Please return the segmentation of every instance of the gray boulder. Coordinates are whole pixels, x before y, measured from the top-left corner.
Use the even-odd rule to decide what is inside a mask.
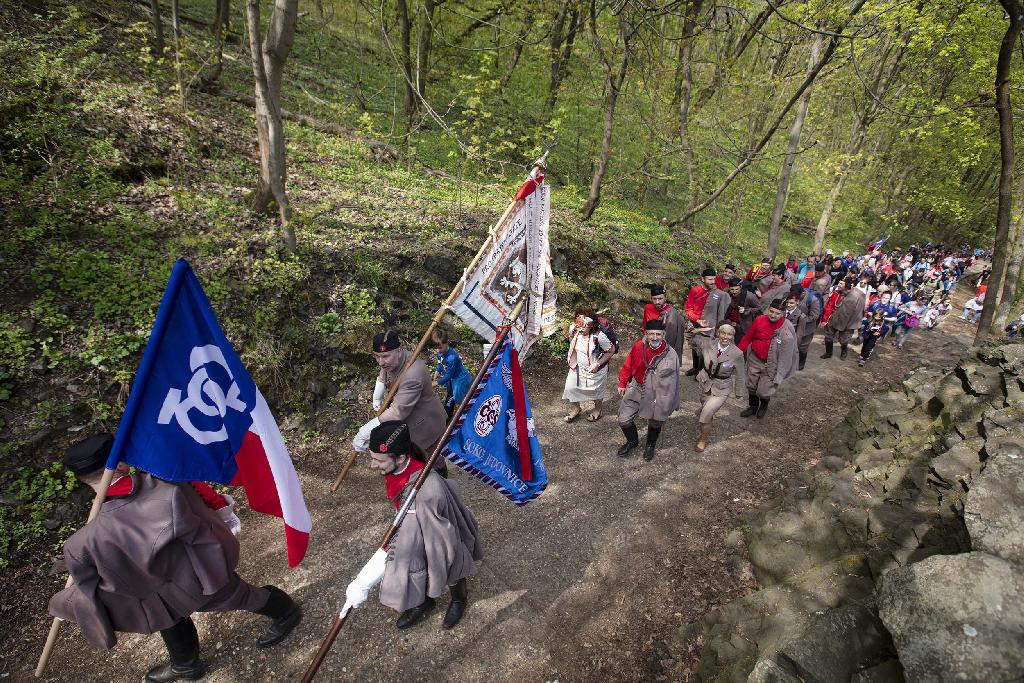
[[[1024,675],[1024,578],[1014,565],[987,553],[973,552],[959,555],[936,556],[887,572],[880,580],[877,596],[880,617],[892,635],[907,679],[913,681],[999,681],[1020,680]]]
[[[847,683],[855,672],[874,666],[894,656],[891,639],[878,618],[866,607],[851,604],[824,612],[815,616],[800,635],[781,649],[775,659],[784,669],[795,672],[800,680],[818,683]]]
[[[1024,564],[1024,453],[1003,452],[990,457],[983,472],[977,477],[967,497],[964,513],[965,521],[973,549],[984,551],[1018,564]]]

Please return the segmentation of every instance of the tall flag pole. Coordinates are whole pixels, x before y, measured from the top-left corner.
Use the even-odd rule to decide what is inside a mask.
[[[442,455],[453,452],[452,443],[461,443],[460,434],[466,424],[480,424],[483,431],[507,438],[510,433],[516,433],[515,456],[511,466],[506,466],[508,477],[487,482],[519,504],[524,504],[541,494],[547,482],[539,441],[527,421],[530,409],[523,385],[516,352],[510,336],[516,322],[524,309],[528,292],[519,295],[506,321],[498,327],[496,336],[486,358],[449,424],[402,504],[374,554],[356,577],[357,582],[362,581],[367,591],[379,582],[383,574],[382,567],[390,545],[433,466]],[[352,606],[347,602],[337,616],[302,678],[302,683],[309,683],[315,676],[351,613]],[[514,416],[510,416],[505,429],[498,425],[503,405],[515,405],[522,417],[522,430]],[[506,376],[510,382],[506,388]]]
[[[526,323],[517,323],[517,347],[524,356],[530,344],[540,336],[547,336],[555,331],[555,292],[549,257],[548,234],[550,198],[545,182],[546,160],[550,152],[546,151],[532,163],[530,173],[503,214],[489,231],[488,236],[445,301],[440,305],[414,351],[400,371],[377,411],[378,416],[387,409],[398,388],[401,377],[422,353],[433,331],[448,311],[452,310],[487,341],[492,340],[497,328],[508,314],[519,293],[528,290],[537,293],[527,303]],[[354,449],[330,489],[335,492],[344,480],[358,455]],[[499,266],[504,267],[504,274],[496,272]],[[495,275],[484,283],[484,275]]]

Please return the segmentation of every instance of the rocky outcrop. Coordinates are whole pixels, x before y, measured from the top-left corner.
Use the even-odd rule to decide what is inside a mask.
[[[833,434],[822,461],[782,498],[751,513],[746,538],[752,570],[762,589],[720,608],[680,633],[685,646],[703,645],[697,676],[708,681],[775,681],[860,682],[1024,679],[1024,407],[1024,344],[1009,344],[968,352],[953,369],[927,368],[911,373],[897,388],[858,402]]]

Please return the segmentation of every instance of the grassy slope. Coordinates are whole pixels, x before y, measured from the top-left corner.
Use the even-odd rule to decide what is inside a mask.
[[[324,447],[346,431],[346,415],[368,384],[366,339],[385,324],[417,337],[521,179],[523,166],[506,165],[490,172],[450,154],[457,146],[442,133],[420,135],[398,163],[379,163],[362,137],[389,131],[392,75],[370,30],[345,20],[324,26],[314,14],[301,18],[288,71],[284,106],[351,129],[353,135],[331,135],[289,122],[290,190],[300,248],[294,255],[282,251],[273,219],[249,213],[244,200],[256,177],[253,117],[249,109],[217,95],[190,92],[187,112],[177,105],[170,62],[153,63],[146,58],[147,25],[119,23],[118,16],[145,22],[138,7],[116,2],[92,2],[36,19],[11,6],[2,57],[23,79],[4,92],[4,114],[25,129],[5,128],[2,226],[8,236],[2,246],[0,418],[4,481],[39,486],[58,502],[68,483],[46,467],[77,435],[115,427],[172,262],[181,256],[191,260],[227,332],[280,417],[286,417],[293,452],[299,460],[305,448]],[[764,235],[753,220],[721,220],[721,230],[704,221],[697,234],[673,234],[658,221],[664,212],[607,197],[592,222],[579,221],[580,189],[556,186],[552,201],[552,236],[562,316],[582,301],[608,307],[630,319],[644,295],[643,282],[667,280],[677,298],[704,263],[751,262],[763,249]],[[55,514],[51,503],[31,508],[16,494],[0,508],[0,544],[25,551],[14,561],[44,563],[43,526]],[[250,92],[246,45],[229,43],[222,88]],[[806,235],[784,234],[781,253],[807,251]],[[72,507],[55,515],[65,534],[81,512]],[[186,15],[209,16],[211,3],[183,3]],[[186,24],[185,42],[200,56],[200,32]],[[527,164],[533,149],[505,153]]]

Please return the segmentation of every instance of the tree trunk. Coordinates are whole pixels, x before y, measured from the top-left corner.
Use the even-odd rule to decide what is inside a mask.
[[[1015,159],[1012,110],[1009,84],[1010,68],[1014,47],[1024,25],[1024,9],[1019,0],[999,0],[1002,6],[1009,16],[1007,28],[1000,46],[995,81],[995,107],[998,113],[1001,157],[996,234],[994,244],[989,290],[995,292],[1002,286],[1006,270],[1012,202],[1012,190]],[[980,343],[994,334],[992,327],[997,301],[997,296],[986,296],[974,344]]]
[[[419,27],[417,45],[416,82],[417,103],[425,99],[427,80],[429,76],[430,67],[429,62],[432,45],[434,13],[436,8],[439,3],[435,0],[424,0],[423,11],[423,19]]]
[[[544,111],[549,114],[555,107],[561,82],[565,74],[571,55],[576,35],[582,24],[580,11],[574,4],[575,0],[562,0],[559,11],[553,23],[550,47],[551,58],[549,87]]]
[[[217,0],[216,5],[214,18],[210,25],[210,33],[219,39],[222,36],[224,31],[228,30],[230,26],[230,0]]]
[[[697,205],[697,172],[695,155],[689,131],[689,117],[693,88],[692,61],[697,19],[703,5],[703,0],[690,0],[684,17],[682,42],[680,46],[679,58],[681,77],[679,95],[679,109],[680,141],[684,152],[687,174],[687,214]],[[685,230],[693,230],[693,219],[692,215],[680,226]]]
[[[405,82],[404,99],[404,107],[409,129],[412,129],[417,108],[416,91],[414,87],[414,77],[411,56],[411,22],[408,7],[406,0],[397,0],[396,4],[398,12],[399,26],[400,58],[403,71],[403,78]]]
[[[835,205],[848,177],[848,172],[841,172],[837,177],[823,208],[822,213],[816,228],[813,253],[821,255],[824,242],[827,226],[834,209]]]
[[[803,127],[806,117],[812,92],[812,87],[808,87],[801,96],[794,119],[791,125],[787,149],[780,177],[775,204],[769,228],[767,255],[773,259],[776,257],[781,229],[781,222],[787,198],[791,175],[796,155],[798,151]],[[812,42],[808,64],[808,75],[813,70],[818,60],[823,41],[822,33],[816,33]]]
[[[1017,217],[1014,222],[1009,241],[1010,250],[1004,283],[1000,293],[997,310],[995,316],[995,327],[997,331],[1004,328],[1015,300],[1022,267],[1024,263],[1024,206],[1022,202],[1024,198],[1024,176],[1018,184],[1016,201],[1017,205]]]
[[[807,88],[811,86],[820,71],[831,59],[840,42],[844,39],[836,35],[830,39],[823,55],[808,73],[807,76],[779,113],[767,131],[750,151],[745,154],[737,166],[733,169],[716,189],[702,202],[679,218],[669,223],[673,227],[684,223],[687,219],[710,206],[753,161],[769,142],[785,117]],[[867,0],[855,0],[850,12],[851,17],[857,14]],[[838,34],[845,25],[845,22],[839,29]]]
[[[217,0],[214,19],[209,26],[214,39],[216,52],[212,60],[213,64],[211,69],[203,75],[199,88],[204,91],[214,85],[218,81],[223,69],[224,55],[224,33],[229,23],[230,9],[229,0]]]
[[[264,44],[260,34],[260,0],[247,0],[247,23],[255,85],[256,122],[261,174],[252,199],[252,208],[258,212],[266,212],[272,200],[276,202],[287,248],[293,251],[297,245],[294,230],[291,224],[291,208],[286,192],[286,150],[280,103],[281,84],[284,67],[292,46],[297,15],[298,0],[276,0]]]
[[[699,92],[693,104],[693,112],[700,111],[703,107],[713,96],[717,90],[726,80],[729,73],[750,44],[753,38],[761,33],[763,27],[777,8],[770,2],[765,10],[759,13],[749,24],[747,29],[738,39],[729,54],[725,65],[716,69],[716,76],[708,87]],[[779,2],[780,7],[786,2]]]
[[[513,47],[512,54],[509,60],[507,68],[500,81],[498,92],[502,93],[508,85],[512,78],[522,54],[526,40],[533,23],[533,15],[531,14],[524,20],[524,24]]]
[[[150,0],[151,14],[151,20],[154,32],[154,36],[151,54],[155,57],[161,57],[165,50],[165,44],[162,26],[161,9],[159,0]]]
[[[172,32],[174,43],[174,55],[176,79],[179,96],[180,104],[183,111],[187,111],[187,103],[183,68],[181,63],[180,44],[180,39],[179,0],[171,0],[172,26]]]
[[[598,162],[592,178],[588,197],[581,210],[584,221],[590,218],[599,205],[601,186],[607,169],[610,153],[615,111],[618,96],[626,75],[629,59],[628,44],[626,44],[619,70],[613,75],[609,73],[606,77],[606,85],[607,93],[605,101],[602,143]]]

